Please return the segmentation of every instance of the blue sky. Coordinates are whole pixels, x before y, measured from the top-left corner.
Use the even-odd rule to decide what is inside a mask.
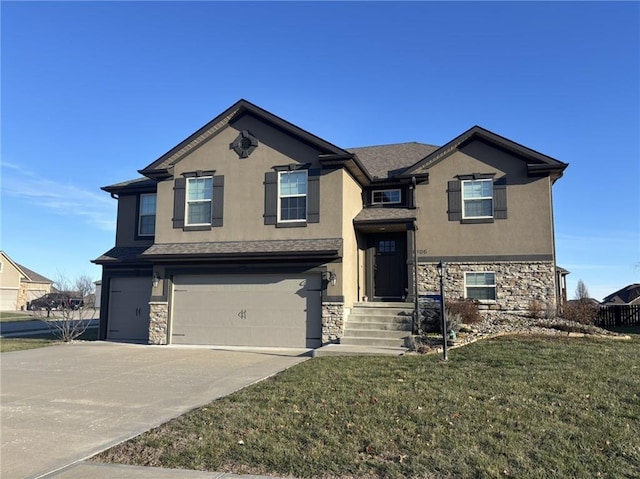
[[[640,279],[640,2],[449,2],[372,3],[126,2],[2,2],[1,7],[1,154],[1,247],[16,261],[52,279],[83,274],[100,279],[101,269],[89,262],[114,245],[116,204],[100,187],[136,177],[137,172],[242,97],[341,147],[348,147],[414,141],[441,145],[476,124],[571,165],[554,188],[558,264],[570,270],[569,296],[581,278],[597,299]]]

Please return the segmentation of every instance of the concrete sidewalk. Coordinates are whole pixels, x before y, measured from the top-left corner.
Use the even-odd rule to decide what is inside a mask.
[[[123,472],[124,476],[118,476],[121,466],[108,465],[104,466],[81,462],[99,452],[159,425],[188,411],[254,383],[305,360],[310,356],[308,350],[239,350],[191,347],[153,346],[100,342],[63,345],[1,354],[1,425],[2,457],[0,475],[3,479],[48,477],[199,477],[186,475],[162,476],[157,470],[135,469],[135,473],[151,475],[134,476],[134,469]]]
[[[81,462],[50,475],[45,476],[41,479],[85,479],[89,478],[94,479],[224,479],[276,479],[272,476],[240,475],[217,472],[208,472],[177,469],[167,469],[151,467],[145,467],[111,464],[101,464],[89,462]]]

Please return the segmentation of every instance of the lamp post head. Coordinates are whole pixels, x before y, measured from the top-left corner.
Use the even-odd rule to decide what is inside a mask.
[[[437,264],[437,268],[439,276],[442,277],[444,274],[446,270],[446,263],[445,263],[441,261]]]

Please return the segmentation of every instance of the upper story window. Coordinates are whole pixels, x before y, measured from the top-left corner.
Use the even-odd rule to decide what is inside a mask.
[[[213,176],[201,177],[187,178],[186,225],[210,225],[212,217],[213,183]]]
[[[468,180],[462,181],[463,214],[463,218],[488,218],[493,217],[493,179],[483,179],[481,180]]]
[[[278,190],[279,194],[278,213],[278,221],[282,222],[293,221],[306,221],[307,217],[307,170],[300,170],[296,171],[281,171],[278,175]]]
[[[140,194],[139,210],[138,233],[139,236],[152,236],[155,234],[156,212],[156,199],[157,197],[155,193]]]
[[[495,272],[465,272],[465,298],[477,299],[481,301],[496,301],[496,289]]]
[[[372,204],[396,204],[401,203],[401,189],[393,189],[389,190],[372,190]]]
[[[448,181],[447,189],[448,201],[448,221],[458,221],[463,224],[492,223],[496,220],[504,220],[508,219],[507,208],[507,177],[494,178],[496,173],[475,173],[471,174],[457,175],[458,179]]]

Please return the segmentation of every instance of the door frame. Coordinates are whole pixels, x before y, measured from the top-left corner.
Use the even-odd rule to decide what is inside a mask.
[[[409,287],[408,274],[408,266],[407,262],[409,251],[409,245],[407,232],[395,232],[391,233],[381,233],[367,234],[366,239],[365,268],[366,281],[365,282],[366,294],[369,301],[378,301],[382,302],[395,301],[404,301],[410,294],[407,288]],[[400,263],[399,267],[401,271],[400,275],[403,283],[400,296],[384,296],[380,297],[375,295],[375,278],[376,246],[378,241],[391,238],[399,240],[403,248],[403,256],[399,259]]]

